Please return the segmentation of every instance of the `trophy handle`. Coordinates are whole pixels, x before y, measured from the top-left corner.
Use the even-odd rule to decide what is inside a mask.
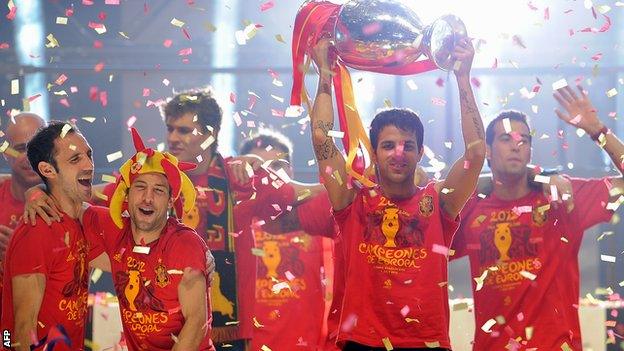
[[[457,16],[451,15],[444,15],[436,20],[425,29],[421,46],[426,56],[434,62],[437,67],[445,71],[449,71],[453,69],[454,61],[451,56],[455,46],[459,41],[467,36],[466,28],[463,22]]]

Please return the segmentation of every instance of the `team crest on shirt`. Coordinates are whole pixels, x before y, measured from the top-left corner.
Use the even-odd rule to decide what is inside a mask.
[[[433,198],[429,195],[425,195],[419,202],[419,211],[422,216],[427,217],[431,216],[434,210]]]
[[[532,211],[532,218],[533,224],[534,224],[541,227],[547,220],[548,219],[547,215],[547,211],[541,210],[540,211],[540,207],[534,207]]]
[[[166,267],[162,264],[162,260],[160,258],[158,264],[155,268],[156,280],[156,285],[161,288],[163,288],[170,284],[170,278],[167,272],[167,271]]]

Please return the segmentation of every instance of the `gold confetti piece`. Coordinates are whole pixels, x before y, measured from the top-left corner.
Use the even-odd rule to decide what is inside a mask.
[[[95,268],[92,273],[91,276],[91,280],[93,283],[97,283],[97,282],[100,278],[101,277],[103,272],[101,269],[97,268]]]
[[[382,337],[382,342],[387,351],[390,351],[394,349],[388,337],[384,337],[383,339]]]
[[[252,248],[251,251],[252,255],[260,257],[264,257],[265,255],[265,253],[263,249],[257,248]]]
[[[45,326],[41,321],[37,321],[38,324],[40,328],[45,328]]]
[[[49,42],[45,44],[46,48],[50,48],[59,47],[60,45],[58,41],[51,32],[50,34],[48,34],[46,38],[48,41]]]
[[[211,23],[212,22],[207,21],[203,22],[203,28],[210,32],[214,32],[218,29]]]
[[[262,345],[261,350],[264,351],[272,351],[272,349],[265,345]]]
[[[93,123],[96,119],[96,117],[82,117],[82,119],[90,123]]]
[[[498,317],[497,315],[495,319],[497,323],[497,324],[501,325],[505,324],[506,320],[505,320],[504,316],[500,315]]]
[[[258,328],[262,328],[265,326],[259,322],[256,317],[253,317],[253,323],[254,327]]]
[[[564,351],[573,351],[571,347],[569,346],[567,342],[564,342],[561,346],[561,350]]]
[[[77,147],[75,145],[71,144],[70,143],[69,148],[70,150],[75,151]]]
[[[482,330],[487,333],[491,333],[491,328],[496,324],[496,320],[492,319],[490,319],[484,323],[481,327]]]
[[[533,335],[534,327],[532,326],[527,326],[529,327],[525,327],[525,332],[526,338],[527,340],[531,340]]]
[[[343,183],[341,176],[338,170],[334,170],[334,172],[332,174],[333,176],[336,180],[339,185],[342,185]]]
[[[587,293],[586,296],[586,297],[589,301],[592,304],[596,305],[600,302],[596,299],[595,299],[591,293]]]
[[[420,323],[418,319],[406,317],[405,320],[408,323],[415,322]]]
[[[426,347],[429,348],[439,348],[440,346],[440,345],[439,341],[436,341],[432,342],[425,342]]]
[[[388,108],[392,108],[392,104],[389,98],[385,98],[384,101],[384,107]]]
[[[88,339],[85,339],[84,342],[85,346],[89,347],[89,348],[94,351],[98,351],[102,348],[98,344]]]
[[[1,146],[0,144],[0,153],[4,153],[9,147],[9,143],[6,139],[2,144]]]
[[[453,306],[453,311],[458,311],[468,309],[469,306],[467,302],[460,302],[462,303],[458,303],[454,305]]]
[[[60,136],[62,138],[64,138],[68,132],[72,129],[71,125],[67,124],[65,124],[62,129]]]
[[[613,88],[609,90],[606,93],[607,97],[611,98],[612,97],[616,96],[618,93],[617,89]]]
[[[107,155],[107,159],[110,164],[112,162],[123,157],[123,155],[121,151],[117,151],[113,153]]]
[[[297,201],[299,202],[311,196],[311,190],[309,189],[303,189],[297,196]]]
[[[185,273],[181,270],[171,269],[166,271],[168,272],[166,273],[176,275],[181,275]]]
[[[175,343],[177,344],[179,340],[178,337],[172,334],[171,333],[171,337],[174,342]]]
[[[56,17],[56,24],[65,25],[68,23],[68,18],[66,17]]]
[[[170,23],[175,26],[180,28],[184,26],[185,24],[185,22],[179,20],[174,17],[171,21]]]
[[[11,81],[11,94],[13,95],[18,95],[20,90],[19,79],[14,79],[12,80]]]
[[[98,198],[105,202],[109,201],[108,200],[108,196],[103,194],[100,192],[96,190],[93,190],[93,194]]]
[[[276,40],[279,42],[286,44],[286,42],[281,34],[276,34],[278,35],[275,35]]]
[[[557,90],[565,87],[569,85],[565,79],[560,79],[552,84],[552,86],[553,90]]]
[[[453,192],[455,190],[452,188],[444,188],[440,191],[444,194],[448,194]]]
[[[541,206],[537,208],[537,211],[541,214],[542,214],[550,209],[550,204],[546,204],[546,205]]]

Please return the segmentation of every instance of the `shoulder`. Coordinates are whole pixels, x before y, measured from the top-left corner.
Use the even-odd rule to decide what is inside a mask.
[[[169,218],[167,225],[167,233],[168,237],[167,242],[167,246],[174,247],[178,250],[188,249],[191,250],[199,249],[204,250],[208,248],[204,240],[198,235],[196,231],[186,226],[174,218]]]
[[[53,238],[57,237],[59,233],[64,234],[65,231],[59,223],[55,222],[49,226],[38,216],[34,226],[29,223],[22,223],[16,228],[12,238],[13,246],[18,246],[23,245],[29,242],[36,242],[42,245],[44,245]]]

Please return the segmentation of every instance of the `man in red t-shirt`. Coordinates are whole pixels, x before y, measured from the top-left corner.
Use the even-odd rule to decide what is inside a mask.
[[[41,183],[41,178],[31,167],[26,154],[26,145],[39,128],[45,125],[45,121],[37,115],[32,113],[20,113],[12,118],[6,125],[5,134],[8,147],[4,150],[3,155],[11,170],[10,176],[0,180],[0,203],[4,205],[0,210],[0,285],[2,280],[2,272],[4,257],[9,240],[15,229],[20,223],[20,218],[24,210],[24,200],[26,189]]]
[[[87,240],[78,221],[83,201],[90,199],[93,165],[90,146],[74,126],[61,122],[54,122],[38,132],[28,144],[27,153],[30,164],[45,183],[50,196],[56,200],[57,205],[64,214],[60,221],[48,226],[39,219],[34,226],[23,224],[18,227],[10,241],[4,267],[2,306],[3,310],[0,329],[8,331],[9,343],[17,350],[30,350],[34,343],[35,349],[82,350],[84,341],[84,325],[87,308],[88,266],[89,261],[101,262],[105,257],[103,249]]]
[[[319,350],[322,346],[323,315],[325,310],[324,287],[321,280],[321,272],[323,268],[323,237],[309,235],[297,227],[282,225],[278,234],[267,233],[268,228],[254,227],[252,231],[255,239],[258,263],[255,292],[255,307],[253,315],[256,321],[251,346],[251,350],[259,350],[264,346],[274,350]],[[276,172],[284,172],[292,179],[292,168],[290,164],[292,144],[284,135],[271,130],[261,130],[242,143],[238,154],[245,155],[256,155],[267,161],[272,161],[269,167]],[[330,229],[325,236],[333,234],[333,228]]]
[[[449,316],[447,284],[447,252],[457,225],[457,215],[474,190],[485,156],[484,129],[470,86],[470,71],[474,50],[468,39],[462,39],[453,52],[454,59],[458,60],[456,74],[460,96],[462,130],[466,153],[452,167],[446,180],[439,183],[433,182],[422,188],[416,186],[414,180],[415,169],[423,154],[423,127],[416,113],[406,109],[390,109],[379,112],[371,122],[370,135],[373,153],[371,157],[377,173],[377,187],[358,190],[348,185],[344,159],[331,138],[334,120],[331,91],[333,64],[329,58],[329,41],[323,39],[313,48],[312,57],[319,71],[319,86],[311,116],[312,139],[320,174],[328,193],[344,244],[346,268],[345,287],[340,328],[337,341],[343,350],[424,349],[451,349],[448,332]]]
[[[578,313],[579,289],[578,255],[584,231],[594,225],[609,220],[611,216],[609,193],[611,188],[623,188],[622,178],[583,179],[571,178],[574,208],[570,209],[563,206],[550,207],[549,202],[556,199],[545,197],[541,189],[532,189],[526,176],[531,155],[531,134],[526,115],[516,111],[504,111],[488,125],[486,132],[488,159],[493,175],[493,191],[487,196],[473,196],[462,212],[462,221],[452,246],[456,253],[451,258],[468,257],[470,262],[476,324],[474,342],[474,350],[582,350]],[[585,131],[607,151],[617,168],[622,172],[620,155],[624,154],[624,146],[600,121],[585,92],[579,86],[580,96],[567,86],[558,90],[554,95],[566,112],[557,111],[559,118]],[[557,194],[557,197],[566,197],[570,194]]]
[[[133,138],[137,153],[120,168],[121,176],[110,200],[110,211],[102,207],[91,207],[85,213],[83,220],[85,230],[102,243],[110,259],[114,283],[119,300],[125,340],[129,350],[214,350],[210,337],[211,322],[208,268],[206,264],[209,253],[205,243],[194,230],[185,226],[173,217],[168,217],[168,212],[173,208],[179,217],[191,210],[195,199],[195,191],[190,180],[181,170],[193,169],[194,165],[178,162],[174,156],[145,147],[137,132],[132,128]],[[121,216],[126,207],[130,218]]]
[[[218,138],[222,117],[222,111],[210,89],[186,91],[178,94],[160,108],[167,127],[167,140],[168,150],[182,161],[199,163],[197,168],[187,172],[197,191],[196,205],[183,219],[184,223],[195,230],[206,242],[215,258],[216,267],[211,288],[213,311],[213,339],[216,348],[231,351],[248,349],[253,330],[253,319],[257,257],[253,255],[254,239],[251,228],[254,221],[254,226],[270,222],[291,205],[297,198],[296,193],[304,189],[301,185],[279,177],[265,167],[256,169],[251,181],[238,181],[247,177],[248,172],[239,160],[222,157],[217,150]]]

